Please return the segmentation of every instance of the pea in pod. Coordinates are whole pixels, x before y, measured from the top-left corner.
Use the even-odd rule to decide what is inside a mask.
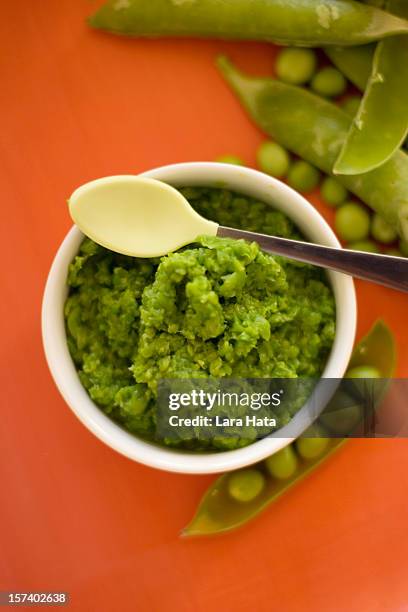
[[[303,88],[292,86],[270,78],[255,78],[242,74],[227,58],[223,57],[218,60],[219,67],[224,77],[233,89],[256,124],[267,134],[280,144],[328,174],[333,174],[332,170],[352,121],[351,116],[337,106]],[[364,174],[354,176],[338,175],[337,180],[383,217],[404,239],[408,239],[408,157],[403,151],[396,151],[392,157],[382,166]]]
[[[371,74],[362,100],[333,169],[333,173],[350,175],[366,173],[384,164],[404,142],[408,129],[408,36],[397,36],[379,42],[374,53]],[[408,18],[408,3],[404,0],[389,0],[389,9]]]
[[[391,35],[408,32],[408,22],[396,16],[353,0],[290,0],[234,0],[230,2],[222,0],[110,0],[89,19],[90,26],[121,34],[147,37],[170,36],[187,36],[229,39],[269,41],[302,46],[341,45],[353,45],[364,44]]]
[[[292,443],[290,451],[283,449],[281,459],[271,463],[271,458],[254,466],[249,470],[243,470],[244,476],[249,471],[258,473],[257,483],[263,482],[263,489],[258,486],[251,497],[248,484],[245,489],[246,501],[240,500],[232,495],[237,487],[236,481],[231,492],[230,479],[237,480],[237,472],[224,474],[215,480],[203,497],[196,514],[190,523],[182,532],[183,536],[213,535],[230,531],[247,523],[313,471],[345,443],[345,439],[309,438],[302,438],[305,449],[297,442]],[[375,366],[383,378],[388,378],[393,375],[395,364],[395,344],[391,331],[382,321],[378,321],[364,339],[356,346],[349,366],[354,368],[365,365]],[[306,442],[312,443],[305,447]]]

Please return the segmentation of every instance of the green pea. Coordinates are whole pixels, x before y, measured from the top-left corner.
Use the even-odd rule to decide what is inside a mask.
[[[361,97],[357,96],[351,96],[347,98],[346,99],[341,105],[344,111],[354,117],[356,115],[360,105],[361,101]]]
[[[326,177],[323,181],[321,185],[321,195],[326,203],[330,206],[336,207],[341,204],[346,200],[348,196],[348,192],[346,188],[335,179],[331,177]]]
[[[329,403],[320,417],[320,421],[326,428],[335,433],[345,435],[351,432],[361,420],[362,410],[361,405],[357,403],[353,397],[340,388]]]
[[[408,240],[401,239],[399,242],[399,249],[402,254],[404,257],[408,257]]]
[[[325,97],[333,97],[341,95],[346,90],[347,82],[342,73],[334,67],[325,67],[316,73],[311,82],[311,88],[318,94]]]
[[[372,217],[371,228],[371,234],[374,239],[384,244],[389,244],[393,242],[397,239],[397,233],[388,223],[383,217],[377,213]]]
[[[367,365],[363,365],[348,369],[345,375],[346,378],[380,378],[381,374],[379,370],[375,367]]]
[[[344,436],[351,433],[359,423],[362,417],[362,407],[356,404],[338,410],[338,411],[323,415],[320,420],[324,425],[326,427],[334,433],[339,434]]]
[[[300,85],[309,82],[316,70],[317,60],[315,52],[309,49],[295,48],[286,48],[280,52],[277,58],[275,68],[278,78],[287,83],[295,85]]]
[[[324,432],[317,426],[313,426],[306,432],[306,437],[301,437],[296,440],[296,447],[300,456],[305,459],[314,459],[320,456],[324,452],[328,445],[329,439],[324,437],[320,437]]]
[[[296,472],[298,461],[292,445],[288,445],[273,455],[267,458],[265,462],[267,469],[272,476],[280,480],[284,480],[289,478]]]
[[[228,155],[219,156],[219,157],[215,159],[216,162],[237,165],[245,165],[244,161],[239,157],[234,155],[230,155],[226,154]]]
[[[346,248],[357,251],[361,251],[375,253],[379,253],[380,251],[376,243],[371,240],[362,240],[360,241],[356,241],[348,244]]]
[[[290,164],[290,157],[286,149],[274,142],[268,141],[264,141],[260,146],[257,152],[257,162],[260,169],[265,173],[275,177],[280,178],[287,174]]]
[[[247,469],[235,472],[230,475],[228,483],[228,491],[230,496],[237,501],[244,502],[249,502],[256,498],[262,491],[265,485],[265,478],[260,471],[253,469]]]
[[[342,240],[351,242],[364,240],[368,237],[370,228],[370,215],[368,211],[359,204],[351,201],[344,204],[336,211],[335,222],[335,229]]]
[[[293,163],[289,170],[287,178],[290,186],[301,192],[309,192],[317,187],[320,179],[320,173],[316,168],[307,162],[302,160],[298,160]]]

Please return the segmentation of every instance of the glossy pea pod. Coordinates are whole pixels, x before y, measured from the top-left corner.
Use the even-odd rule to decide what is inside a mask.
[[[328,174],[333,174],[332,170],[352,121],[350,115],[334,104],[302,88],[286,84],[271,78],[254,78],[241,73],[227,58],[221,57],[218,61],[218,65],[224,77],[237,95],[253,120],[262,130],[283,146]],[[338,175],[337,180],[383,217],[403,238],[408,239],[408,157],[403,151],[396,151],[392,157],[380,167],[361,175],[352,176]]]
[[[326,47],[325,52],[334,65],[347,77],[347,79],[363,92],[365,89],[371,74],[374,55],[376,48],[376,44],[369,44],[369,45],[345,47]]]
[[[239,472],[223,474],[210,486],[201,501],[196,514],[190,523],[182,532],[183,536],[211,535],[230,531],[247,523],[313,471],[346,442],[343,438],[301,438],[287,447],[284,464],[267,465],[277,454],[254,466],[248,471],[257,473],[258,493],[248,501],[239,501],[231,495],[231,481]],[[389,329],[382,321],[378,321],[364,339],[356,346],[349,367],[374,366],[384,379],[392,376],[395,368],[395,342]],[[313,442],[303,449],[301,442]],[[272,470],[276,477],[270,475]]]
[[[304,46],[341,45],[363,44],[395,34],[408,32],[408,22],[386,12],[353,0],[258,0],[235,0],[228,2],[220,0],[110,0],[89,19],[90,26],[121,34],[146,37],[171,36],[186,36],[265,41]]]
[[[377,45],[375,43],[366,45],[342,47],[325,47],[324,51],[331,61],[344,75],[352,83],[363,92],[365,90],[372,71],[374,55],[376,50]],[[398,4],[402,4],[403,9],[406,5],[405,0],[399,0]]]
[[[333,173],[352,175],[365,173],[382,165],[399,149],[406,137],[408,129],[408,36],[404,35],[381,41],[377,44],[373,57],[371,71],[359,109],[351,125],[333,169]],[[408,17],[408,2],[404,0],[388,0],[388,9],[404,17]]]

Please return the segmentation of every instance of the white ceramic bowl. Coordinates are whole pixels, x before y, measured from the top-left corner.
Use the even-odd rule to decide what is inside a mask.
[[[293,438],[273,437],[260,440],[245,448],[225,452],[200,454],[184,452],[160,447],[137,438],[114,423],[94,404],[81,384],[67,347],[63,313],[63,308],[67,293],[66,281],[68,266],[78,251],[83,235],[75,225],[67,234],[57,253],[50,270],[43,299],[42,318],[42,336],[48,365],[58,388],[67,403],[83,424],[101,440],[114,449],[133,460],[159,469],[184,473],[211,473],[231,470],[256,463],[287,445]],[[306,236],[312,241],[334,247],[340,247],[338,240],[328,225],[316,210],[303,197],[280,181],[252,169],[232,165],[207,162],[175,164],[155,169],[143,175],[164,181],[176,186],[203,186],[224,187],[266,202],[289,216]],[[356,301],[353,281],[350,277],[334,272],[328,272],[336,303],[336,336],[322,378],[341,378],[346,370],[354,342],[356,321]],[[308,426],[308,411],[305,406],[296,414],[296,436]]]

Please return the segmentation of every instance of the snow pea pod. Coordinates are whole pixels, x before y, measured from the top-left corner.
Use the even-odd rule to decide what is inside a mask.
[[[170,36],[192,36],[231,39],[268,41],[302,46],[343,45],[353,45],[364,44],[388,36],[408,31],[408,21],[371,6],[352,0],[256,0],[235,0],[228,2],[220,0],[110,0],[89,19],[90,26],[121,34],[147,37]]]
[[[227,532],[245,524],[255,517],[314,470],[344,444],[346,440],[342,438],[329,439],[323,451],[317,456],[312,459],[305,459],[301,452],[301,448],[295,443],[291,444],[296,467],[295,471],[289,470],[290,477],[274,478],[267,468],[267,460],[256,465],[251,469],[262,474],[265,482],[264,487],[258,495],[250,501],[245,502],[234,499],[230,493],[229,482],[231,474],[224,474],[216,479],[203,496],[196,513],[189,525],[182,532],[182,536],[212,535]],[[350,365],[356,366],[369,364],[377,368],[384,379],[393,376],[395,361],[395,345],[392,333],[382,321],[378,321],[367,335],[355,348]]]
[[[367,335],[355,346],[349,365],[349,369],[353,369],[362,366],[370,365],[378,369],[382,378],[386,379],[394,376],[397,358],[395,339],[389,327],[380,318],[374,325]]]
[[[365,173],[384,164],[403,143],[408,132],[408,36],[397,36],[379,42],[375,50],[370,77],[358,111],[352,123],[333,169],[333,173],[353,175]],[[392,12],[396,12],[408,18],[408,3],[404,0],[389,0],[388,7]]]
[[[270,78],[255,78],[242,74],[227,58],[223,57],[218,59],[218,65],[226,80],[235,92],[254,121],[261,129],[280,144],[328,174],[333,174],[332,169],[351,124],[352,118],[338,106],[302,88],[286,84]],[[391,226],[404,238],[408,238],[408,157],[403,151],[396,151],[388,161],[378,168],[362,175],[338,175],[337,180],[388,221]]]
[[[370,77],[376,45],[370,44],[352,47],[326,47],[325,52],[334,65],[360,90],[364,91]]]
[[[329,46],[324,49],[326,54],[334,65],[359,89],[363,92],[366,87],[371,74],[376,44],[342,47]],[[403,9],[406,13],[406,0],[399,0],[399,2],[388,6],[389,11],[398,16]],[[376,5],[382,8],[384,3]]]
[[[292,444],[298,464],[295,474],[289,480],[277,480],[270,477],[264,463],[256,464],[256,469],[265,476],[265,486],[261,493],[252,501],[245,503],[233,499],[229,493],[228,486],[230,474],[222,474],[209,488],[202,499],[195,516],[186,528],[180,533],[184,537],[219,534],[236,529],[249,521],[260,513],[292,487],[303,479],[333,453],[345,443],[344,439],[332,438],[329,442],[323,455],[311,461],[302,460]]]

